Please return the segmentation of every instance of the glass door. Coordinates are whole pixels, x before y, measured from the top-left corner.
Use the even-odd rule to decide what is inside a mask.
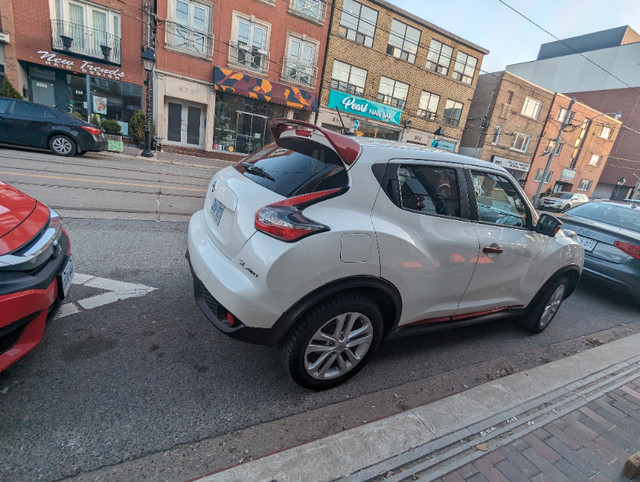
[[[263,147],[265,142],[265,136],[268,119],[269,117],[252,114],[245,112],[237,111],[237,132],[236,151],[243,153],[251,153]]]
[[[182,145],[189,147],[201,147],[202,143],[202,133],[203,121],[202,123],[203,109],[199,106],[182,102],[167,102],[167,122],[166,137],[167,141]]]

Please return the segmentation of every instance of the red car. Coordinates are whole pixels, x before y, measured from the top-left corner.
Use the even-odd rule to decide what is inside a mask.
[[[0,373],[33,349],[41,341],[47,320],[53,318],[71,283],[73,272],[69,236],[62,227],[60,216],[43,204],[7,184],[0,182]]]

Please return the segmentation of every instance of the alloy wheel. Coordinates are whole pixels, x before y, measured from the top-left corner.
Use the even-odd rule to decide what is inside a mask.
[[[541,329],[545,328],[551,321],[555,315],[559,308],[563,300],[566,287],[564,283],[560,283],[557,287],[548,301],[546,305],[540,318],[539,325]]]

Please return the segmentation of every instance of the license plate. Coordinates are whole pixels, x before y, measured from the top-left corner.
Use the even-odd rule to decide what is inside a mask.
[[[212,214],[214,218],[216,225],[219,225],[222,216],[224,211],[224,205],[221,203],[216,199],[215,198],[211,207]]]
[[[582,237],[580,237],[580,242],[583,247],[585,251],[592,252],[595,247],[597,243],[597,241],[590,239]]]
[[[62,272],[59,276],[61,282],[63,298],[65,298],[67,294],[74,275],[74,267],[73,262],[71,256],[67,262]]]

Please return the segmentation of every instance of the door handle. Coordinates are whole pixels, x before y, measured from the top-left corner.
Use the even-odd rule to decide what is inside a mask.
[[[492,254],[499,254],[503,252],[503,249],[501,245],[495,243],[485,247],[482,249],[483,253]]]

